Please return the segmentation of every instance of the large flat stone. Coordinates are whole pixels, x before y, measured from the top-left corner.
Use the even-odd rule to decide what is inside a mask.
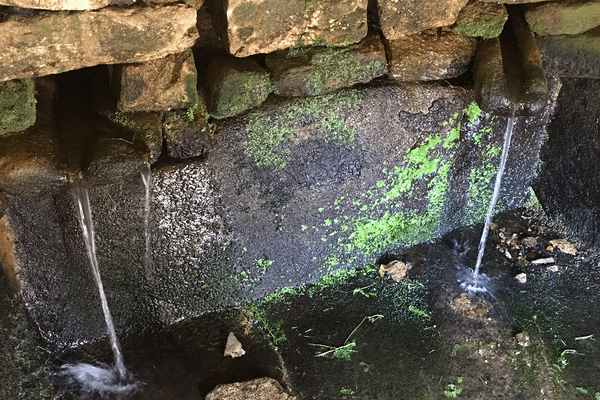
[[[526,20],[533,32],[538,35],[574,35],[579,34],[596,27],[600,25],[600,2],[592,1],[580,2],[561,3],[549,2],[541,4],[535,4],[526,6],[524,14]]]
[[[111,2],[111,0],[0,0],[0,5],[9,6],[13,6],[30,9],[39,9],[59,11],[60,10],[96,10],[108,6]]]
[[[197,72],[195,66],[193,53],[190,49],[182,53],[173,54],[161,59],[153,60],[144,63],[117,65],[113,70],[112,84],[117,95],[117,108],[125,112],[144,111],[167,111],[173,109],[179,109],[190,108],[198,102],[197,83]]]
[[[298,43],[309,44],[313,43],[328,44],[352,43],[360,41],[367,33],[367,0],[347,0],[332,2],[306,2],[302,0],[233,0],[225,3],[226,29],[227,40],[230,53],[238,57],[244,57],[255,54],[268,53],[288,48]]]
[[[140,173],[90,190],[102,277],[117,329],[131,331],[160,323],[172,323],[265,296],[282,287],[307,284],[335,272],[371,264],[383,254],[438,237],[460,226],[482,222],[488,205],[507,120],[478,110],[473,90],[434,83],[391,83],[314,97],[272,100],[238,117],[219,120],[211,151],[200,159],[184,163],[163,163],[152,170],[151,211],[148,221],[144,217],[146,191]],[[11,229],[4,237],[19,263],[6,268],[19,271],[18,279],[33,318],[53,349],[103,337],[106,331],[70,193],[67,185],[28,196],[13,192],[4,203],[5,225]],[[517,117],[498,210],[519,208],[528,196],[529,186],[538,166],[538,156],[552,104],[542,112],[528,117]],[[151,235],[146,249],[145,231]],[[153,262],[144,262],[149,251]]]
[[[393,40],[398,39],[405,35],[417,33],[427,29],[448,26],[454,24],[461,9],[467,4],[468,0],[444,0],[440,1],[432,0],[381,0],[377,3],[381,29],[385,37],[389,40]]]
[[[58,12],[38,12],[30,16],[14,15],[0,23],[0,53],[4,55],[0,60],[0,81],[27,77],[48,75],[100,64],[118,64],[144,62],[165,57],[170,54],[180,53],[192,46],[197,38],[196,23],[196,9],[182,5],[155,7],[107,8],[96,11],[78,13]]]
[[[537,37],[537,43],[540,50],[544,68],[547,74],[555,76],[566,77],[574,77],[600,79],[600,29],[596,28],[580,35],[564,35]]]
[[[390,75],[396,79],[406,81],[421,81],[445,79],[456,77],[461,75],[467,71],[475,52],[477,44],[477,39],[463,36],[445,29],[441,34],[436,30],[418,34],[408,35],[399,39],[389,41],[388,47]]]
[[[304,53],[292,58],[288,51],[281,51],[269,54],[266,58],[267,67],[271,73],[271,79],[276,88],[277,93],[286,96],[310,96],[331,93],[345,87],[349,87],[359,83],[366,83],[387,72],[387,64],[384,47],[378,36],[374,34],[368,37],[358,44],[352,45],[346,48],[336,48],[318,47],[306,49]]]

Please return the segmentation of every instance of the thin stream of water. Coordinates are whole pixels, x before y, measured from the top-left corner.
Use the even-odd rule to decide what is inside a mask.
[[[494,208],[498,199],[501,185],[502,178],[508,156],[513,129],[515,111],[516,107],[513,107],[511,114],[508,120],[504,138],[504,142],[503,147],[500,164],[496,176],[493,193],[488,208],[484,224],[483,230],[478,249],[478,255],[473,275],[473,282],[472,287],[477,288],[479,281],[479,273],[484,253]]]
[[[89,260],[92,268],[95,280],[100,296],[103,311],[111,345],[114,357],[115,367],[121,380],[125,380],[128,374],[126,369],[110,311],[104,290],[101,278],[96,254],[94,228],[89,200],[88,191],[81,183],[77,182],[72,185],[72,191],[77,207],[78,218],[81,226]]]
[[[149,228],[150,206],[151,173],[151,169],[149,163],[140,171],[145,188],[145,194],[143,214],[144,222],[144,234],[145,244],[144,263],[144,267],[146,278],[152,284],[154,274],[153,272],[151,248],[150,247],[150,232]]]

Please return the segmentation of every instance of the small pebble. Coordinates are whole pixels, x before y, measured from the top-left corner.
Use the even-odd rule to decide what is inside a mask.
[[[553,257],[549,257],[547,258],[542,258],[534,260],[531,261],[532,264],[536,265],[547,264],[551,264],[555,262],[554,258]]]
[[[522,332],[518,334],[517,333],[516,337],[518,344],[524,347],[528,347],[530,344],[530,338],[527,332]]]
[[[535,246],[537,245],[537,241],[535,238],[531,237],[526,237],[521,240],[522,244],[528,246]]]
[[[554,249],[555,248],[551,245],[548,245],[546,248],[547,251],[553,251]]]
[[[553,239],[555,240],[550,240],[550,242],[553,246],[558,248],[561,252],[563,252],[567,254],[575,255],[576,254],[576,250],[574,246],[569,242],[565,239]]]
[[[556,265],[551,265],[546,268],[546,271],[551,272],[558,272],[559,270],[558,266]]]
[[[515,278],[519,283],[524,284],[527,282],[527,277],[525,273],[521,273],[517,275],[516,274]]]

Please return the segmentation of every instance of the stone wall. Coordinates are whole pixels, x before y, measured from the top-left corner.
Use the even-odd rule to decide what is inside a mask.
[[[598,50],[593,22],[584,33],[569,28],[577,15],[597,12],[594,3],[575,6],[551,3],[518,5],[475,1],[319,1],[209,1],[128,3],[37,1],[12,2],[1,8],[0,79],[0,183],[3,193],[2,264],[25,299],[43,335],[57,348],[101,337],[105,333],[69,189],[69,180],[82,179],[89,188],[97,231],[99,258],[110,304],[119,329],[140,329],[151,323],[168,323],[264,296],[280,288],[308,283],[340,270],[360,267],[400,248],[435,238],[460,225],[480,223],[489,198],[506,122],[501,116],[517,108],[514,144],[499,208],[512,209],[523,205],[539,161],[539,152],[563,76],[599,77]],[[152,163],[149,218],[145,213],[146,191],[139,172]],[[546,14],[561,15],[547,23]]]

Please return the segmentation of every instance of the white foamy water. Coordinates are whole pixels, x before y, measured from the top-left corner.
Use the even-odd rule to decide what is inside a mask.
[[[482,234],[478,248],[478,255],[475,267],[473,271],[472,278],[464,282],[469,290],[474,292],[479,291],[485,291],[485,288],[482,286],[483,280],[479,273],[484,253],[494,208],[498,199],[501,186],[502,178],[508,156],[513,129],[515,109],[517,107],[513,107],[511,115],[508,120],[504,138],[503,148],[499,168],[497,172],[492,197],[489,204],[485,220]]]
[[[56,374],[56,375],[63,379],[65,384],[71,388],[75,388],[83,394],[98,394],[103,397],[109,395],[121,395],[134,393],[139,387],[138,383],[128,376],[122,377],[121,372],[112,366],[105,364],[94,365],[86,363],[78,363],[76,364],[64,364]]]

